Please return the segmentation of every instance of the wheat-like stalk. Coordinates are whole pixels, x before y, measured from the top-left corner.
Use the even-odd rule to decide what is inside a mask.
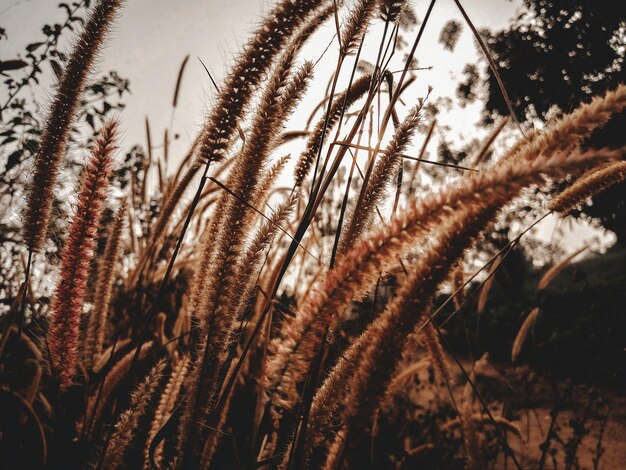
[[[271,190],[290,159],[290,155],[286,155],[277,160],[267,171],[260,182],[257,191],[257,197],[252,202],[252,206],[259,208],[264,204],[266,204]]]
[[[383,313],[346,352],[334,368],[316,395],[312,404],[310,421],[314,437],[324,426],[329,414],[336,412],[337,398],[347,389],[349,394],[343,402],[345,408],[341,419],[355,419],[359,416],[369,416],[382,395],[396,363],[402,352],[404,341],[419,320],[419,312],[423,316],[429,299],[436,290],[437,286],[447,278],[451,267],[471,241],[494,216],[498,208],[529,184],[539,182],[546,176],[556,176],[578,168],[589,161],[590,154],[579,154],[568,157],[559,154],[551,157],[540,157],[530,165],[526,162],[511,163],[505,167],[497,166],[490,171],[468,179],[465,185],[476,190],[474,198],[468,199],[455,211],[447,210],[450,216],[441,221],[437,229],[435,242],[420,259],[419,264],[403,284]],[[476,183],[482,180],[491,182],[484,186]],[[357,369],[352,364],[360,364]]]
[[[352,85],[334,98],[330,109],[328,113],[320,119],[311,132],[305,148],[298,160],[294,172],[294,188],[300,188],[310,171],[317,155],[323,143],[323,136],[336,125],[343,113],[369,90],[372,76],[368,74],[361,77],[355,81]]]
[[[95,427],[96,423],[100,418],[105,407],[109,399],[119,384],[126,376],[129,371],[135,354],[135,350],[131,350],[118,361],[115,364],[107,374],[101,387],[96,393],[89,398],[85,414],[89,421],[87,422],[90,426],[85,430],[89,435]],[[153,342],[150,341],[143,344],[140,350],[139,359],[143,359],[153,347]]]
[[[363,203],[354,210],[351,215],[345,231],[343,232],[340,244],[340,252],[344,252],[350,246],[361,238],[370,224],[376,207],[381,203],[388,185],[393,178],[402,159],[403,154],[410,143],[412,137],[421,121],[421,103],[409,111],[402,123],[397,127],[391,140],[385,149],[379,156],[367,185],[362,188],[363,196]]]
[[[604,95],[594,97],[590,103],[580,105],[576,110],[566,115],[542,132],[534,131],[518,142],[501,160],[502,165],[510,159],[520,159],[532,160],[542,154],[546,155],[560,150],[565,151],[574,149],[592,134],[595,129],[603,127],[610,120],[612,116],[626,109],[626,85],[619,85],[615,90],[609,91]]]
[[[266,388],[270,399],[278,389],[281,396],[278,400],[281,406],[293,407],[298,398],[294,388],[306,376],[307,366],[314,356],[317,346],[328,329],[332,317],[339,316],[354,296],[371,284],[371,278],[382,269],[389,260],[400,255],[399,245],[405,247],[402,243],[396,244],[396,240],[408,244],[413,238],[423,234],[428,225],[435,226],[434,220],[429,220],[427,216],[429,212],[435,213],[451,203],[464,203],[464,198],[472,198],[473,185],[480,180],[484,183],[491,184],[481,175],[470,179],[471,185],[464,185],[461,190],[445,191],[438,203],[434,197],[426,200],[420,211],[411,212],[416,218],[409,217],[405,239],[392,239],[394,251],[390,253],[380,249],[376,256],[371,256],[371,251],[364,245],[354,250],[344,265],[338,259],[337,268],[329,273],[323,287],[317,296],[312,297],[299,311],[295,319],[287,324],[281,337],[274,340],[272,347],[274,353],[265,375]],[[609,92],[603,97],[597,97],[589,105],[584,105],[565,117],[542,134],[533,133],[531,138],[525,138],[497,165],[508,169],[511,161],[524,160],[527,164],[558,150],[573,150],[571,142],[583,140],[596,128],[605,124],[613,113],[621,111],[626,105],[626,87],[620,86],[614,92]],[[602,151],[613,158],[617,157],[616,152]],[[364,262],[369,255],[375,263]],[[291,373],[287,372],[292,363],[296,363]],[[498,173],[491,172],[492,177]],[[360,249],[363,256],[358,255]],[[371,269],[363,269],[369,265]]]
[[[94,359],[101,354],[106,332],[106,323],[115,281],[115,268],[121,252],[121,240],[126,214],[126,207],[124,203],[118,210],[115,221],[108,231],[105,249],[103,256],[99,263],[98,272],[95,289],[93,310],[90,314],[85,338],[83,359],[86,370],[91,372],[93,365]]]
[[[105,126],[96,142],[83,176],[76,211],[72,219],[69,233],[61,255],[61,269],[51,309],[52,314],[47,333],[51,367],[60,380],[61,387],[65,388],[71,384],[78,361],[79,326],[83,311],[85,288],[96,242],[97,231],[109,181],[116,136],[116,122],[111,122]]]
[[[239,318],[247,306],[251,297],[255,284],[255,277],[258,273],[259,268],[264,254],[279,230],[281,230],[286,221],[293,211],[294,207],[297,202],[297,196],[291,196],[277,207],[269,218],[265,220],[254,236],[242,259],[240,274],[238,275],[240,290],[239,298],[235,298],[232,304],[234,308],[235,316]]]
[[[541,278],[538,284],[537,289],[542,290],[546,289],[552,282],[573,259],[584,251],[589,248],[587,244],[564,258],[557,263],[546,271]]]
[[[290,48],[294,51],[300,49],[306,41],[335,10],[331,4],[323,8],[319,6],[328,1],[317,2],[309,0],[285,0],[272,11],[240,54],[225,81],[224,87],[220,89],[217,101],[201,133],[197,136],[189,153],[181,165],[174,180],[178,181],[158,217],[152,237],[154,246],[163,237],[167,223],[188,187],[204,163],[211,161],[221,161],[226,157],[239,121],[243,116],[254,92],[274,60],[294,31],[298,31],[291,43]],[[130,286],[135,283],[148,260],[150,252],[146,251],[129,279]],[[191,161],[183,177],[179,180],[182,168]],[[305,22],[311,12],[313,16]]]
[[[606,158],[616,158],[616,153],[607,152],[600,155],[574,154],[567,160],[563,156],[540,159],[541,164],[515,163],[504,166],[498,165],[490,171],[474,175],[465,179],[455,187],[439,191],[413,204],[390,224],[359,243],[343,257],[338,258],[335,268],[328,273],[323,283],[298,311],[296,316],[283,327],[281,337],[275,339],[271,346],[271,357],[265,373],[265,387],[270,398],[277,392],[276,404],[291,409],[297,402],[296,386],[306,376],[310,362],[316,353],[317,348],[332,322],[336,321],[353,298],[359,295],[375,282],[378,273],[404,253],[413,241],[439,226],[450,213],[481,198],[483,193],[536,176],[545,169],[560,168],[568,162],[579,165],[591,157]]]
[[[500,192],[482,196],[482,200],[473,202],[472,206],[460,209],[458,214],[451,216],[437,231],[437,238],[399,289],[384,311],[345,353],[343,357],[331,372],[326,382],[331,381],[337,383],[333,387],[340,393],[336,396],[344,409],[335,417],[353,428],[369,425],[373,413],[383,396],[403,351],[406,338],[425,317],[433,295],[439,284],[447,277],[451,265],[471,243],[473,238],[495,215],[496,209],[509,194],[511,185],[496,189]],[[314,399],[311,410],[309,436],[319,436],[320,426],[319,406],[323,403],[329,412],[336,404],[325,401],[324,396],[328,389],[325,383]]]
[[[166,386],[161,396],[150,427],[144,453],[144,469],[148,470],[152,469],[152,465],[150,461],[150,447],[156,435],[161,428],[170,417],[172,413],[180,393],[183,382],[188,369],[189,361],[188,357],[183,357],[176,362]],[[163,442],[156,446],[154,453],[154,463],[160,466],[163,456]]]
[[[488,297],[495,279],[495,274],[501,263],[503,259],[502,255],[498,255],[493,262],[491,267],[488,272],[487,277],[482,287],[478,298],[477,307],[477,313],[480,314],[483,312],[486,306]]]
[[[123,458],[127,450],[132,443],[135,436],[140,418],[146,414],[152,398],[158,389],[163,372],[166,366],[166,359],[161,359],[150,371],[143,381],[139,384],[132,394],[128,409],[122,413],[114,427],[115,429],[110,438],[102,464],[102,468],[111,470],[119,468],[122,464]]]
[[[431,449],[436,459],[462,456],[466,468],[486,468],[492,455],[490,424],[495,427],[505,453],[518,463],[498,425],[521,435],[515,424],[493,415],[473,384],[478,368],[470,373],[460,402],[437,314],[453,300],[458,311],[466,302],[462,291],[486,266],[464,280],[463,258],[505,207],[526,188],[567,176],[574,183],[550,202],[549,211],[565,216],[591,196],[626,179],[624,149],[588,149],[592,134],[626,109],[626,87],[622,84],[520,139],[490,168],[483,161],[510,119],[504,117],[488,135],[462,177],[433,182],[434,190],[404,200],[402,160],[421,121],[425,98],[419,99],[402,121],[396,111],[401,94],[415,79],[415,54],[436,1],[430,0],[403,69],[394,72],[413,13],[407,0],[277,0],[217,88],[216,99],[192,145],[169,179],[168,154],[185,61],[178,74],[169,126],[164,134],[163,159],[156,162],[159,208],[154,207],[150,180],[154,149],[147,118],[148,167],[142,178],[132,175],[128,189],[123,175],[118,190],[131,190],[131,208],[120,207],[110,223],[97,269],[91,269],[110,177],[116,123],[105,124],[82,174],[77,206],[60,257],[60,272],[46,312],[43,360],[29,336],[40,322],[23,322],[28,305],[38,311],[30,281],[49,269],[42,258],[59,174],[89,73],[122,0],[93,0],[69,5],[65,28],[77,23],[76,13],[86,6],[90,12],[60,80],[44,123],[25,200],[23,237],[29,251],[22,263],[26,279],[8,308],[9,320],[0,340],[1,359],[21,374],[1,374],[0,383],[20,408],[18,428],[31,427],[48,466],[81,465],[78,459],[98,453],[97,468],[156,467],[183,469],[234,466],[280,468],[351,468],[368,457],[360,454],[388,430],[396,431],[398,395],[427,363],[435,370],[434,403],[457,411],[453,419],[428,412],[424,421],[433,425],[433,440],[412,432],[391,447],[379,438],[371,465],[405,465]],[[315,68],[323,67],[330,54],[337,60],[323,87],[303,130],[284,129],[306,94]],[[334,36],[326,48],[313,51],[315,63],[299,59],[307,39],[331,18]],[[541,312],[538,306],[525,312],[510,353],[516,363]],[[291,155],[280,158],[281,145],[303,138],[289,188],[280,183]],[[478,314],[484,312],[495,273],[505,255],[495,255],[478,300]],[[429,120],[418,160],[409,174],[411,186],[437,127],[435,118]],[[370,152],[365,168],[350,158],[345,193],[341,187],[349,147]],[[545,289],[581,249],[548,269],[538,284],[538,292]],[[380,210],[393,179],[398,189],[389,222]],[[454,296],[432,313],[438,296],[452,283]],[[388,81],[389,105],[381,108],[382,80]],[[361,75],[370,65],[372,39],[379,47],[371,72]],[[458,0],[454,0],[479,41],[486,48]],[[85,299],[92,302],[91,316],[82,319]],[[372,20],[378,21],[375,39],[367,36]],[[126,223],[130,223],[128,250],[123,250]],[[422,342],[424,352],[415,359],[416,341]],[[436,446],[463,438],[441,452]],[[329,266],[322,262],[332,241]],[[187,198],[191,186],[197,183],[194,198]],[[346,90],[338,83],[350,75]],[[331,219],[339,210],[339,225]],[[344,124],[351,128],[340,138]]]
[[[451,279],[451,283],[454,294],[455,292],[453,299],[454,305],[457,310],[460,310],[465,300],[464,283],[465,285],[464,278],[465,275],[462,260],[453,272]]]
[[[623,182],[626,178],[626,161],[610,162],[599,168],[591,170],[582,175],[570,186],[555,197],[549,205],[549,209],[566,216],[570,211],[589,198],[614,185]]]
[[[34,170],[28,192],[24,215],[24,239],[32,253],[41,250],[45,239],[54,197],[54,188],[64,154],[69,133],[80,103],[80,97],[99,50],[121,4],[121,0],[100,0],[93,7],[82,32],[76,42],[57,86],[57,92],[51,104],[42,132],[38,149],[34,159]]]
[[[200,322],[201,335],[197,358],[193,360],[186,385],[187,396],[180,429],[179,449],[188,448],[180,454],[185,459],[199,459],[199,451],[188,450],[203,445],[209,430],[197,423],[208,418],[208,414],[215,398],[217,384],[234,331],[235,318],[233,312],[226,310],[228,300],[234,297],[237,286],[240,257],[243,251],[243,239],[246,228],[243,224],[248,206],[238,198],[246,198],[254,194],[259,182],[261,171],[279,135],[282,126],[295,104],[286,100],[299,100],[306,87],[299,86],[300,93],[284,94],[285,88],[295,81],[306,83],[312,72],[312,64],[306,63],[292,78],[291,69],[297,48],[291,47],[284,54],[269,79],[256,113],[247,139],[230,176],[231,188],[236,197],[225,193],[224,198],[231,198],[225,203],[222,225],[216,241],[210,240],[215,243],[215,253],[212,257],[212,265],[207,271],[206,282],[202,284],[203,292],[196,296],[200,301],[196,309],[201,311]],[[188,439],[187,432],[193,433]]]
[[[378,4],[379,12],[380,16],[383,21],[393,23],[399,20],[402,13],[407,6],[409,2],[406,0],[379,0],[379,6]]]
[[[511,354],[511,358],[512,362],[516,362],[522,350],[522,348],[530,331],[536,322],[540,314],[540,309],[536,306],[527,316],[519,330],[513,343]]]
[[[214,108],[205,125],[197,153],[201,161],[220,161],[225,157],[238,122],[251,98],[252,92],[260,82],[275,56],[280,52],[290,35],[304,23],[308,15],[324,2],[312,0],[282,0],[267,16],[253,37],[240,54],[220,91]]]
[[[370,21],[376,10],[376,0],[358,0],[355,4],[351,5],[344,21],[344,26],[341,32],[340,40],[341,48],[341,55],[346,56],[357,49],[362,38],[367,30]]]

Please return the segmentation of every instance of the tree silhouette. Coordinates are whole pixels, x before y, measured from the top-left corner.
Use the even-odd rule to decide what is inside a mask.
[[[546,120],[555,107],[567,112],[625,80],[624,57],[626,46],[626,2],[614,2],[591,0],[571,0],[566,2],[555,0],[525,0],[523,10],[506,28],[499,31],[482,31],[483,35],[496,62],[515,111],[521,118]],[[619,244],[626,244],[626,183],[611,188],[593,198],[593,204],[585,207],[581,212],[598,220],[606,228],[616,233]],[[495,77],[485,64],[482,84],[485,95],[484,122],[490,122],[498,115],[505,115],[509,113]],[[605,128],[595,133],[584,145],[590,147],[605,145],[620,147],[626,145],[626,113],[615,116]],[[470,101],[480,96],[481,84],[476,74],[467,69],[466,78],[456,91],[461,101]]]

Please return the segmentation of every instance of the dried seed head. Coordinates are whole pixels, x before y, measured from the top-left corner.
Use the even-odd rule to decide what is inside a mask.
[[[47,335],[51,366],[60,379],[61,387],[64,388],[71,384],[78,360],[79,326],[83,311],[84,293],[95,246],[98,226],[109,182],[113,153],[115,146],[116,122],[111,122],[104,127],[100,136],[96,141],[90,160],[84,172],[76,211],[72,219],[70,231],[61,255],[61,269],[52,304],[52,315]]]
[[[24,239],[31,251],[36,252],[43,248],[54,197],[54,188],[66,146],[66,142],[80,102],[80,98],[87,78],[104,39],[122,2],[118,0],[99,0],[92,9],[86,24],[76,43],[70,56],[64,72],[59,81],[56,95],[53,100],[42,133],[38,150],[34,158],[34,170],[28,193],[24,216]]]

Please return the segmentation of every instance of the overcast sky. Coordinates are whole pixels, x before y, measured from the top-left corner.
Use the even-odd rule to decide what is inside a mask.
[[[191,140],[202,121],[213,94],[212,86],[198,58],[204,62],[219,83],[238,48],[244,43],[265,12],[270,10],[273,2],[266,0],[128,0],[98,63],[98,73],[113,70],[130,79],[132,95],[126,101],[128,106],[121,116],[126,143],[143,140],[144,116],[149,116],[152,128],[156,132],[167,127],[170,121],[170,105],[180,63],[188,53],[191,57],[185,75],[175,122],[175,129],[180,132],[183,143]],[[5,59],[24,50],[25,45],[41,37],[41,25],[64,19],[64,11],[57,8],[57,0],[0,0],[0,25],[6,29],[10,40],[0,42],[0,58]],[[421,66],[433,66],[433,70],[423,74],[416,86],[416,93],[423,94],[428,84],[435,86],[434,96],[445,96],[454,90],[454,82],[450,78],[450,73],[458,73],[465,63],[474,61],[477,57],[470,31],[466,27],[454,53],[445,52],[439,47],[423,47],[416,53]],[[502,27],[515,12],[519,3],[507,0],[465,0],[464,5],[478,27]],[[448,20],[454,18],[462,21],[453,0],[440,0],[436,5],[422,41],[423,45],[436,44],[441,27]],[[308,59],[318,59],[314,56],[327,45],[333,31],[330,25],[313,39]],[[414,1],[417,15],[422,18],[427,6],[427,1]]]
[[[112,69],[129,79],[132,94],[126,99],[127,107],[119,116],[124,130],[122,148],[127,150],[133,143],[145,143],[144,118],[149,117],[154,140],[161,139],[163,130],[171,126],[171,102],[180,63],[187,54],[191,56],[184,78],[172,130],[180,135],[179,141],[171,146],[171,159],[184,155],[199,128],[215,93],[206,72],[198,59],[202,60],[219,84],[235,54],[274,2],[267,0],[128,0],[101,55],[96,73],[102,74]],[[406,95],[406,106],[411,106],[418,97],[425,95],[428,85],[434,88],[431,98],[453,96],[464,65],[479,60],[470,29],[465,26],[454,53],[446,51],[437,43],[441,28],[450,19],[463,20],[453,0],[438,0],[416,55],[421,67],[432,66],[432,70],[420,72],[417,80]],[[66,19],[54,0],[0,0],[0,26],[6,29],[9,41],[0,41],[0,59],[13,58],[24,49],[25,45],[42,37],[41,25]],[[468,14],[478,28],[487,27],[493,29],[504,27],[520,8],[521,0],[465,0],[463,4]],[[474,127],[481,105],[477,104],[461,112],[446,113],[439,120],[454,129],[449,137],[460,146],[463,141],[482,136],[486,131]],[[303,52],[303,59],[317,60],[332,38],[334,26],[330,23],[313,38]],[[317,75],[325,81],[333,68],[336,47],[330,50],[316,68]],[[371,39],[362,55],[374,62],[381,29],[372,28]],[[422,19],[429,2],[417,0],[413,2],[418,19]],[[315,89],[323,91],[323,87],[314,87],[304,104],[316,103]],[[573,238],[572,246],[579,246],[584,238],[582,234]],[[542,230],[547,237],[552,231],[550,223],[544,223]],[[408,41],[413,41],[415,31],[405,36]],[[309,111],[309,106],[306,113],[294,118],[302,121]],[[397,65],[401,69],[402,57],[399,53]],[[586,235],[594,235],[593,231],[585,231]],[[40,100],[45,104],[45,93]],[[342,78],[347,81],[347,71]]]

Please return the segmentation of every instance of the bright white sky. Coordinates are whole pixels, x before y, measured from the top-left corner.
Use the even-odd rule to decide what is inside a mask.
[[[205,63],[219,84],[239,46],[243,44],[273,2],[268,0],[129,0],[126,4],[98,63],[98,73],[113,70],[130,79],[132,95],[126,99],[127,107],[121,116],[122,128],[126,130],[125,143],[144,142],[144,116],[148,116],[154,133],[160,135],[170,122],[172,97],[180,63],[187,54],[191,55],[185,75],[174,126],[185,143],[191,141],[202,120],[213,93],[213,88],[198,58]],[[417,95],[423,95],[428,85],[435,87],[432,97],[454,95],[455,82],[450,74],[458,74],[466,63],[475,61],[477,55],[469,29],[465,28],[454,53],[443,51],[437,42],[441,28],[449,19],[463,20],[452,0],[438,0],[417,54],[421,66],[434,66],[433,70],[424,73],[414,88]],[[6,29],[9,40],[1,42],[0,58],[5,59],[24,50],[24,46],[40,37],[42,24],[65,19],[55,0],[0,0],[0,25]],[[500,27],[515,13],[519,1],[499,0],[467,0],[463,3],[477,27]],[[312,45],[305,51],[304,58],[315,60],[326,46],[334,30],[332,23],[311,41]],[[414,1],[418,17],[423,17],[428,1]],[[373,61],[376,45],[373,37],[372,46],[365,54]],[[320,77],[328,73],[322,61]],[[328,64],[334,63],[331,50],[328,54]],[[470,122],[456,122],[454,127],[458,128]]]
[[[236,52],[274,2],[267,0],[128,0],[99,61],[98,73],[114,70],[130,79],[131,95],[126,99],[127,107],[120,117],[124,131],[122,148],[127,149],[135,142],[145,143],[144,117],[149,116],[154,142],[162,138],[163,130],[169,127],[172,119],[171,102],[180,63],[187,54],[191,56],[185,74],[172,129],[181,135],[179,142],[170,147],[171,158],[184,155],[201,124],[214,94],[212,85],[198,58],[202,60],[219,84]],[[416,55],[421,67],[433,66],[433,70],[421,72],[417,81],[406,95],[406,106],[412,106],[416,98],[425,94],[429,85],[434,88],[431,98],[454,96],[457,82],[466,63],[477,62],[478,56],[470,29],[465,26],[454,53],[443,50],[438,43],[441,28],[450,19],[463,20],[453,0],[438,0]],[[0,59],[14,58],[27,44],[41,38],[41,25],[65,19],[55,0],[0,0],[0,26],[5,27],[9,40],[0,42]],[[465,0],[463,4],[468,14],[478,28],[501,28],[519,11],[520,0]],[[439,121],[455,130],[449,138],[456,142],[483,136],[485,132],[474,127],[480,107],[479,103],[462,112],[453,112],[440,117]],[[317,60],[334,33],[334,26],[330,24],[313,38],[303,53],[303,59]],[[332,48],[315,69],[325,83],[335,63],[336,47]],[[365,48],[364,57],[374,62],[381,29],[374,28],[371,33],[371,45]],[[577,237],[568,237],[567,249],[580,246],[584,239],[598,232],[577,227]],[[413,1],[418,18],[423,18],[428,1]],[[295,115],[293,129],[300,129],[311,108],[307,106],[305,114]],[[311,92],[304,104],[317,103],[320,97]],[[542,224],[545,237],[552,233],[552,222]],[[398,65],[400,69],[402,54],[398,54]],[[407,40],[412,41],[414,35],[405,35]]]

